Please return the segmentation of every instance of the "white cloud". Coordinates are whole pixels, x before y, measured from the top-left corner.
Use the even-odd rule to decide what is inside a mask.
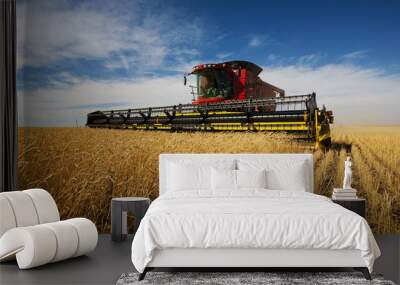
[[[98,13],[84,8],[80,9],[74,9],[66,7],[63,9],[48,2],[40,1],[38,2],[26,3],[18,6],[18,10],[21,5],[25,5],[27,10],[25,17],[17,17],[18,21],[17,25],[21,27],[25,26],[26,32],[25,36],[18,44],[23,47],[25,54],[25,63],[34,66],[45,66],[49,63],[60,59],[92,58],[107,57],[113,52],[123,49],[125,47],[133,47],[135,43],[132,39],[126,40],[123,34],[127,33],[128,29],[123,27],[120,19],[109,18],[106,14]]]
[[[139,66],[143,68],[158,66],[163,63],[167,55],[190,51],[193,56],[194,51],[184,46],[194,44],[203,34],[197,19],[188,22],[184,14],[172,10],[164,9],[162,14],[158,13],[159,9],[153,9],[137,1],[132,1],[121,3],[117,1],[96,2],[92,5],[81,3],[77,5],[69,5],[68,1],[35,1],[33,2],[22,2],[18,4],[17,26],[19,31],[18,48],[19,67],[23,64],[39,67],[44,67],[51,63],[61,60],[80,59],[96,59],[105,60],[105,66],[112,69],[119,68],[127,69]]]
[[[290,95],[299,94],[307,94],[315,91],[317,94],[317,101],[319,105],[325,104],[327,108],[333,110],[336,122],[341,123],[382,124],[400,124],[400,114],[398,110],[400,103],[400,74],[388,75],[380,70],[357,67],[352,65],[338,64],[329,64],[318,67],[314,67],[294,65],[288,66],[265,68],[261,75],[263,79],[286,90],[286,94]]]
[[[319,67],[293,65],[287,66],[265,68],[261,76],[265,81],[285,89],[287,95],[306,94],[316,91],[319,106],[325,105],[334,112],[336,123],[343,123],[386,124],[400,123],[400,116],[398,110],[400,103],[400,74],[388,75],[379,70],[363,68],[341,64],[330,64]],[[47,126],[56,125],[73,126],[77,119],[81,125],[85,123],[86,113],[99,109],[105,109],[105,107],[95,107],[110,104],[114,108],[144,107],[170,105],[182,103],[190,103],[192,99],[187,86],[183,86],[182,76],[132,80],[86,80],[75,78],[68,74],[62,74],[55,77],[55,80],[72,82],[67,89],[56,84],[33,92],[19,93],[20,108],[25,110],[25,113],[21,112],[20,123],[24,125]]]
[[[216,56],[217,58],[222,60],[223,59],[230,57],[233,55],[233,52],[220,52],[222,53],[217,53]]]
[[[219,42],[223,40],[224,40],[232,35],[232,32],[224,32],[220,34],[214,38],[213,42]]]
[[[179,76],[150,79],[122,80],[81,80],[77,83],[71,85],[67,88],[55,84],[45,88],[34,91],[19,91],[20,120],[20,125],[31,126],[74,126],[77,119],[81,126],[85,123],[87,113],[100,109],[111,109],[106,107],[98,107],[110,105],[114,108],[127,108],[170,105],[182,103],[190,103],[192,99],[188,87],[183,85],[183,78]]]
[[[349,60],[356,59],[360,59],[366,57],[367,51],[365,50],[359,50],[357,51],[351,52],[343,55],[342,58],[345,59]]]
[[[321,58],[322,56],[319,54],[309,54],[299,57],[299,58],[297,62],[298,65],[302,66],[313,65],[317,63]]]
[[[255,35],[251,37],[249,43],[247,44],[251,47],[258,47],[264,44],[264,37]]]

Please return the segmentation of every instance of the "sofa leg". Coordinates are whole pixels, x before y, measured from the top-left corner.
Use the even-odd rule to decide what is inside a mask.
[[[360,271],[362,272],[366,280],[372,280],[371,276],[367,267],[358,267],[353,269],[356,269],[354,270]]]
[[[138,281],[142,281],[145,277],[148,270],[146,267],[143,272],[139,274]]]

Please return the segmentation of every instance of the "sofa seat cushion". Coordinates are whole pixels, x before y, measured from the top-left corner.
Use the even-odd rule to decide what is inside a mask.
[[[25,227],[19,227],[8,230],[0,239],[0,261],[10,260],[16,257],[17,262],[20,269],[26,269],[82,255],[94,250],[97,244],[98,239],[98,235],[96,227],[90,220],[83,218],[75,218],[68,220]]]

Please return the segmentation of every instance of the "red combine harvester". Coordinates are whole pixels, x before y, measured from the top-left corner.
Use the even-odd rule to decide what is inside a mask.
[[[192,71],[185,76],[184,80],[185,86],[187,81],[186,76],[192,75],[196,76],[196,86],[192,86],[193,103],[159,107],[153,107],[117,110],[97,111],[88,114],[87,121],[87,126],[92,127],[141,129],[148,130],[197,131],[276,131],[298,134],[302,137],[313,141],[318,145],[329,145],[331,140],[329,124],[333,122],[332,112],[317,108],[315,93],[304,95],[285,96],[285,91],[258,78],[262,68],[255,64],[247,61],[231,61],[217,64],[201,64],[194,67]]]
[[[201,104],[221,102],[229,100],[242,100],[251,99],[273,98],[285,95],[285,91],[279,88],[263,81],[258,76],[263,69],[252,63],[245,61],[233,61],[235,62],[230,62],[215,64],[202,64],[195,66],[190,74],[195,74],[197,77],[197,100],[193,100],[193,104]]]

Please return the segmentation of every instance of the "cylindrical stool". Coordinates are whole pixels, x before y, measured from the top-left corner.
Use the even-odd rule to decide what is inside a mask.
[[[121,197],[117,198],[113,198],[111,202],[111,235],[113,241],[121,241],[125,240],[128,234],[127,219],[127,215],[130,211],[134,216],[135,223],[134,226],[134,231],[136,232],[141,220],[144,216],[150,204],[150,199],[142,197]]]

